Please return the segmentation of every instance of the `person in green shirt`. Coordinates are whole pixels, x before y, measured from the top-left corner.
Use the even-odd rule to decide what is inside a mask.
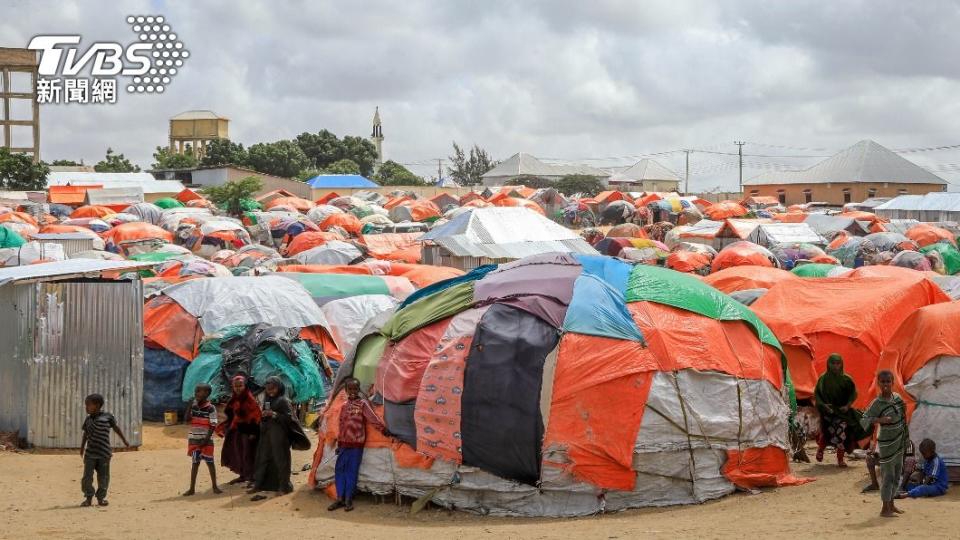
[[[855,448],[858,441],[866,436],[861,426],[861,413],[851,406],[858,396],[854,380],[844,372],[842,356],[834,353],[828,357],[826,372],[818,379],[814,395],[817,408],[821,416],[821,425],[816,458],[818,462],[822,462],[826,446],[836,447],[837,462],[839,467],[847,467],[843,456]]]
[[[909,439],[909,435],[906,419],[906,405],[900,396],[893,391],[894,374],[887,369],[877,373],[877,381],[880,393],[871,403],[864,413],[861,422],[863,429],[871,429],[875,426],[879,426],[877,442],[878,463],[880,470],[880,491],[882,502],[881,517],[893,517],[903,512],[893,504],[902,478],[904,457]]]

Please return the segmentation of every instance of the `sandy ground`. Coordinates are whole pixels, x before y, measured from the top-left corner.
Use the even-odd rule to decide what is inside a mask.
[[[846,471],[827,465],[800,465],[794,469],[799,476],[816,476],[818,481],[801,486],[766,491],[759,495],[737,494],[702,505],[639,510],[579,519],[519,519],[487,518],[432,508],[412,517],[391,501],[379,505],[372,497],[361,497],[354,513],[326,512],[327,498],[306,488],[306,472],[294,476],[296,491],[291,495],[253,503],[239,486],[227,486],[225,494],[217,496],[209,490],[209,479],[201,469],[197,495],[189,499],[178,495],[188,486],[189,472],[183,427],[145,426],[145,445],[139,451],[116,453],[112,465],[109,508],[79,508],[81,460],[78,454],[20,453],[0,452],[0,538],[255,538],[344,537],[431,540],[435,538],[676,538],[783,538],[840,537],[957,538],[960,530],[960,485],[944,498],[902,501],[903,516],[893,519],[878,518],[879,501],[876,495],[863,496],[858,492],[867,477],[861,463],[854,462]],[[297,452],[293,464],[309,463],[310,452]],[[234,476],[222,468],[217,472],[223,482]]]

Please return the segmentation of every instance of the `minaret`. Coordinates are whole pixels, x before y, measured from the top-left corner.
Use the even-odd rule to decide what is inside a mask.
[[[384,138],[382,130],[382,126],[378,107],[376,107],[373,119],[373,125],[371,138],[376,148],[377,155],[376,162],[376,168],[379,168],[383,161],[382,144]]]

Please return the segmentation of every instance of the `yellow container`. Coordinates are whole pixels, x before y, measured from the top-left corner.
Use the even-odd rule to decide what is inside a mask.
[[[306,414],[305,421],[305,426],[310,427],[313,423],[319,416],[316,412],[310,412]]]
[[[170,410],[164,412],[164,425],[169,426],[176,425],[178,422],[178,416],[176,411]]]

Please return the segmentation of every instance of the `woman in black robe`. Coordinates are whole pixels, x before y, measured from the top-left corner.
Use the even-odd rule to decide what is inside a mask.
[[[309,449],[310,444],[293,411],[291,403],[285,396],[285,386],[279,378],[274,376],[265,381],[265,396],[260,427],[260,435],[255,463],[254,486],[250,493],[265,491],[272,491],[284,494],[292,492],[293,486],[290,479],[291,473],[291,447],[299,449]],[[262,500],[267,497],[258,493],[251,500]]]

